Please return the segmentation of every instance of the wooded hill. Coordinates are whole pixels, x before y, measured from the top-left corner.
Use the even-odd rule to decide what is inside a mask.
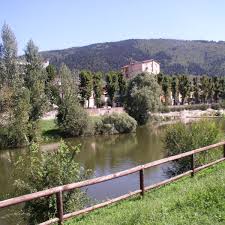
[[[225,42],[223,41],[216,42],[212,41],[200,41],[202,40],[191,41],[167,39],[131,39],[129,40],[94,44],[82,47],[76,47],[60,50],[55,50],[42,52],[43,57],[50,60],[50,62],[58,67],[63,63],[67,64],[72,69],[87,69],[93,71],[100,71],[107,72],[111,70],[119,70],[124,65],[133,60],[142,60],[154,58],[154,59],[159,61],[161,65],[161,71],[167,74],[183,74],[202,75],[204,74],[212,76],[220,76],[225,75]]]

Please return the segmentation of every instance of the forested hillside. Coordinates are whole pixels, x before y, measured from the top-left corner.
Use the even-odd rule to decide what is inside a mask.
[[[118,70],[122,66],[128,63],[132,60],[143,60],[153,58],[157,60],[161,63],[161,70],[167,74],[183,73],[187,74],[198,75],[206,74],[211,76],[220,75],[225,75],[225,42],[223,41],[216,42],[212,41],[190,41],[166,39],[132,39],[123,41],[94,44],[82,47],[74,47],[69,49],[48,51],[42,52],[43,57],[50,60],[50,63],[54,64],[58,67],[63,63],[67,64],[72,70],[73,68],[80,69],[88,69],[94,71],[101,71],[106,72],[112,70]]]

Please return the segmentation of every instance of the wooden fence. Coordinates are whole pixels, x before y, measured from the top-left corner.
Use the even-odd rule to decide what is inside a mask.
[[[177,155],[162,159],[142,165],[113,174],[83,181],[60,186],[41,191],[34,193],[21,196],[5,200],[0,202],[0,209],[8,207],[29,201],[40,198],[47,197],[52,195],[56,195],[57,209],[57,217],[44,222],[39,225],[46,225],[55,223],[62,224],[64,220],[80,215],[122,200],[137,194],[141,194],[143,197],[145,191],[167,184],[176,180],[182,177],[189,175],[194,176],[194,174],[200,170],[225,160],[225,141],[219,143],[204,147],[194,150]],[[73,190],[77,188],[87,187],[88,186],[106,181],[129,175],[134,173],[139,173],[139,178],[140,188],[137,190],[107,201],[81,210],[65,214],[63,210],[63,192]],[[191,159],[191,170],[185,172],[181,174],[171,178],[149,186],[145,186],[144,181],[144,170],[150,168],[166,163],[183,158],[189,156]],[[198,153],[209,150],[214,149],[223,146],[223,156],[219,159],[210,163],[201,166],[197,168],[195,166],[195,155]]]

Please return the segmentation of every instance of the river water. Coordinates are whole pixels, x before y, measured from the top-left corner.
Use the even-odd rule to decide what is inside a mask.
[[[66,140],[75,145],[80,144],[82,145],[81,150],[76,159],[86,169],[92,169],[92,177],[97,177],[121,171],[142,164],[157,160],[165,157],[165,153],[163,147],[162,139],[164,128],[157,128],[149,125],[137,128],[137,133],[131,134],[116,135],[79,138],[70,139]],[[87,190],[88,195],[93,199],[99,201],[118,196],[139,188],[139,174],[133,174],[131,175],[91,186]],[[19,156],[26,153],[26,149],[13,149],[9,150],[0,151],[0,200],[7,194],[11,194],[13,181],[11,177],[13,165]],[[162,165],[145,171],[145,184],[148,185],[165,179],[166,175],[165,171],[168,165]],[[58,143],[54,143],[42,146],[42,150],[50,151],[57,148]],[[17,224],[14,219],[10,221],[0,218],[0,225],[10,225]],[[29,173],[29,169],[23,172],[25,173]],[[0,216],[4,213],[0,211]]]

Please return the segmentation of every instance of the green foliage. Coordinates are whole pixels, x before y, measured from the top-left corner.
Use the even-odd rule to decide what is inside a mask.
[[[106,135],[110,134],[127,133],[135,132],[136,131],[137,123],[133,118],[126,113],[120,113],[122,114],[114,113],[110,115],[106,115],[96,118],[94,121],[94,126],[95,134],[101,134]]]
[[[56,83],[54,83],[56,76],[56,70],[54,66],[50,64],[46,68],[47,77],[45,81],[45,93],[47,97],[51,104],[58,104],[60,96],[59,88],[57,87]]]
[[[177,76],[173,76],[172,79],[171,84],[171,88],[172,96],[174,100],[173,104],[176,105],[178,101],[179,92],[178,89],[178,80]]]
[[[80,181],[88,178],[88,171],[85,171],[75,160],[75,156],[80,150],[80,146],[70,147],[62,141],[57,151],[44,153],[42,152],[37,144],[32,144],[29,148],[29,150],[26,156],[21,156],[15,165],[15,172],[14,176],[17,178],[14,183],[15,192],[20,195],[39,191],[61,185]],[[25,203],[22,209],[23,216],[27,219],[29,224],[38,224],[51,218],[56,216],[56,199],[54,195],[47,198],[37,200]],[[87,195],[82,191],[77,189],[74,191],[63,193],[64,208],[65,212],[72,210],[81,209],[87,202]],[[25,174],[23,172],[25,168],[29,168],[30,172]],[[24,174],[23,178],[18,178],[18,174]]]
[[[196,77],[194,77],[193,80],[193,91],[192,89],[193,93],[194,99],[195,104],[199,104],[200,100],[200,90],[199,79]]]
[[[123,103],[124,102],[125,94],[126,96],[127,86],[127,80],[125,79],[123,74],[121,73],[119,73],[118,76],[118,89],[120,90],[118,90],[120,97],[120,103]]]
[[[182,106],[185,102],[185,101],[189,94],[191,89],[191,87],[189,79],[187,76],[181,75],[183,76],[179,76],[179,84],[178,88],[179,92],[181,95],[182,100],[181,102]]]
[[[206,120],[201,120],[192,123],[188,125],[180,122],[170,126],[167,128],[164,139],[165,147],[168,152],[169,156],[178,154],[182,153],[202,147],[215,143],[220,140],[222,136],[222,132],[218,126],[214,121]],[[175,173],[186,171],[188,168],[189,170],[191,165],[190,162],[190,158],[186,157],[178,161],[176,165],[172,168],[172,172]],[[205,152],[201,153],[196,156],[196,166],[206,162],[210,157],[212,158],[216,156],[215,151],[211,151],[210,154],[206,154]]]
[[[14,83],[14,79],[18,77],[19,70],[17,62],[17,43],[16,38],[10,27],[5,23],[2,28],[1,36],[2,38],[3,43],[2,48],[2,60],[0,70],[1,70],[0,75],[0,79],[1,85],[5,85],[9,87],[12,87]]]
[[[144,124],[148,121],[149,117],[149,113],[157,111],[160,107],[161,103],[160,102],[160,88],[154,75],[146,73],[143,73],[138,75],[129,81],[127,90],[127,94],[124,107],[127,112],[131,116],[140,124]]]
[[[30,93],[30,104],[32,105],[30,113],[30,121],[34,122],[40,119],[46,107],[46,103],[45,86],[45,81],[47,77],[45,70],[44,69],[43,71],[41,58],[38,51],[38,47],[36,46],[32,40],[30,40],[27,45],[25,51],[25,55],[27,64],[26,65],[25,82],[25,86],[29,89]]]
[[[170,79],[168,76],[163,76],[162,82],[161,86],[162,84],[162,88],[163,94],[165,98],[165,105],[169,105],[170,103],[170,92],[171,88]]]
[[[98,108],[99,107],[101,106],[101,97],[103,93],[103,88],[102,73],[100,72],[98,72],[94,74],[93,77],[93,88],[95,100],[95,102]]]
[[[109,96],[110,100],[110,105],[113,106],[114,101],[116,92],[117,92],[119,87],[118,84],[118,73],[113,71],[109,72],[106,76],[106,86],[107,92]]]
[[[185,105],[173,106],[165,107],[165,106],[160,108],[160,112],[174,112],[178,111],[179,112],[185,110],[200,110],[204,111],[208,109],[209,107],[210,109],[210,105],[204,104],[196,104],[192,105]]]
[[[83,105],[85,104],[85,100],[87,100],[88,102],[88,107],[89,109],[89,98],[91,97],[93,86],[93,76],[91,72],[89,71],[81,71],[80,76],[79,74],[80,80],[80,84],[79,88],[80,90],[80,94],[82,99],[81,101]]]
[[[88,120],[88,116],[85,110],[81,106],[79,102],[78,95],[78,88],[75,83],[73,79],[71,71],[69,70],[67,66],[63,65],[60,71],[61,77],[62,87],[61,85],[62,96],[58,110],[57,121],[59,128],[66,134],[70,136],[75,136],[84,135],[88,126],[89,121]]]

